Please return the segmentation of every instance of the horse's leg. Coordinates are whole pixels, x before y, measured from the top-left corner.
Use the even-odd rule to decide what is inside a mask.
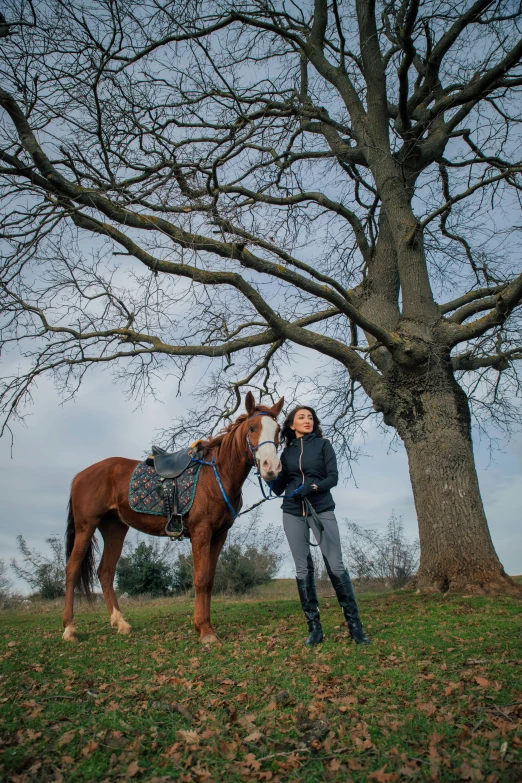
[[[79,582],[82,570],[82,566],[85,558],[93,542],[92,540],[97,527],[97,521],[93,522],[89,520],[76,519],[73,523],[75,525],[74,538],[74,545],[66,567],[66,585],[65,604],[62,622],[64,628],[63,639],[66,641],[77,641],[76,630],[73,623],[74,615],[74,591]]]
[[[126,622],[121,613],[113,586],[117,563],[120,557],[126,535],[128,531],[128,526],[115,517],[111,516],[104,519],[99,525],[99,529],[104,541],[103,553],[98,570],[98,574],[110,618],[111,627],[117,628],[119,634],[128,634],[132,631],[130,624]]]
[[[211,532],[206,529],[203,533],[192,535],[192,545],[194,568],[195,603],[194,620],[195,630],[200,633],[200,643],[209,644],[219,641],[211,624],[210,611],[211,595],[218,558],[227,536],[227,529],[213,539]]]

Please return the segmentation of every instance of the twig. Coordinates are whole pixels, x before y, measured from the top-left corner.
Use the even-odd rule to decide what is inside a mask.
[[[497,711],[505,718],[511,722],[513,722],[511,717],[502,710],[499,706],[495,704],[494,706]]]

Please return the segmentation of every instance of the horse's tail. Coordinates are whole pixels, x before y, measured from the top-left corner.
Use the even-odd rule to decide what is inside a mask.
[[[94,535],[91,540],[87,551],[84,556],[81,566],[79,585],[80,590],[85,596],[89,602],[91,602],[93,593],[96,568],[95,552],[96,548],[96,540]],[[72,507],[72,498],[70,496],[68,506],[67,524],[66,531],[66,562],[68,562],[74,547],[76,533],[74,515]]]

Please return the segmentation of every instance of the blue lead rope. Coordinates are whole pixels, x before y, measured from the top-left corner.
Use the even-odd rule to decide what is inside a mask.
[[[201,459],[192,458],[192,461],[204,465],[212,467],[219,488],[222,494],[224,500],[232,514],[234,520],[240,516],[250,512],[252,510],[268,500],[278,500],[277,496],[272,496],[272,482],[269,483],[269,492],[267,496],[259,472],[255,473],[258,477],[260,487],[263,495],[263,499],[241,512],[237,512],[232,505],[230,500],[227,495],[219,475],[214,455],[209,463]]]
[[[213,455],[210,462],[207,462],[201,459],[193,459],[193,461],[203,465],[212,466],[216,480],[223,497],[228,507],[232,513],[234,519],[236,519],[239,515],[234,508],[231,503],[227,495],[221,480],[219,474],[215,460]]]

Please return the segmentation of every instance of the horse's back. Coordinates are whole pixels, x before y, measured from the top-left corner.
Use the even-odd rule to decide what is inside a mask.
[[[126,473],[130,470],[131,474],[135,466],[140,461],[122,457],[110,457],[91,465],[78,473],[73,480],[73,484],[95,476],[106,475],[111,475],[115,476],[119,474]]]
[[[83,470],[74,477],[71,488],[71,499],[74,507],[89,508],[89,514],[100,514],[115,508],[121,498],[126,496],[132,471],[139,461],[121,457],[110,457],[93,464]]]

